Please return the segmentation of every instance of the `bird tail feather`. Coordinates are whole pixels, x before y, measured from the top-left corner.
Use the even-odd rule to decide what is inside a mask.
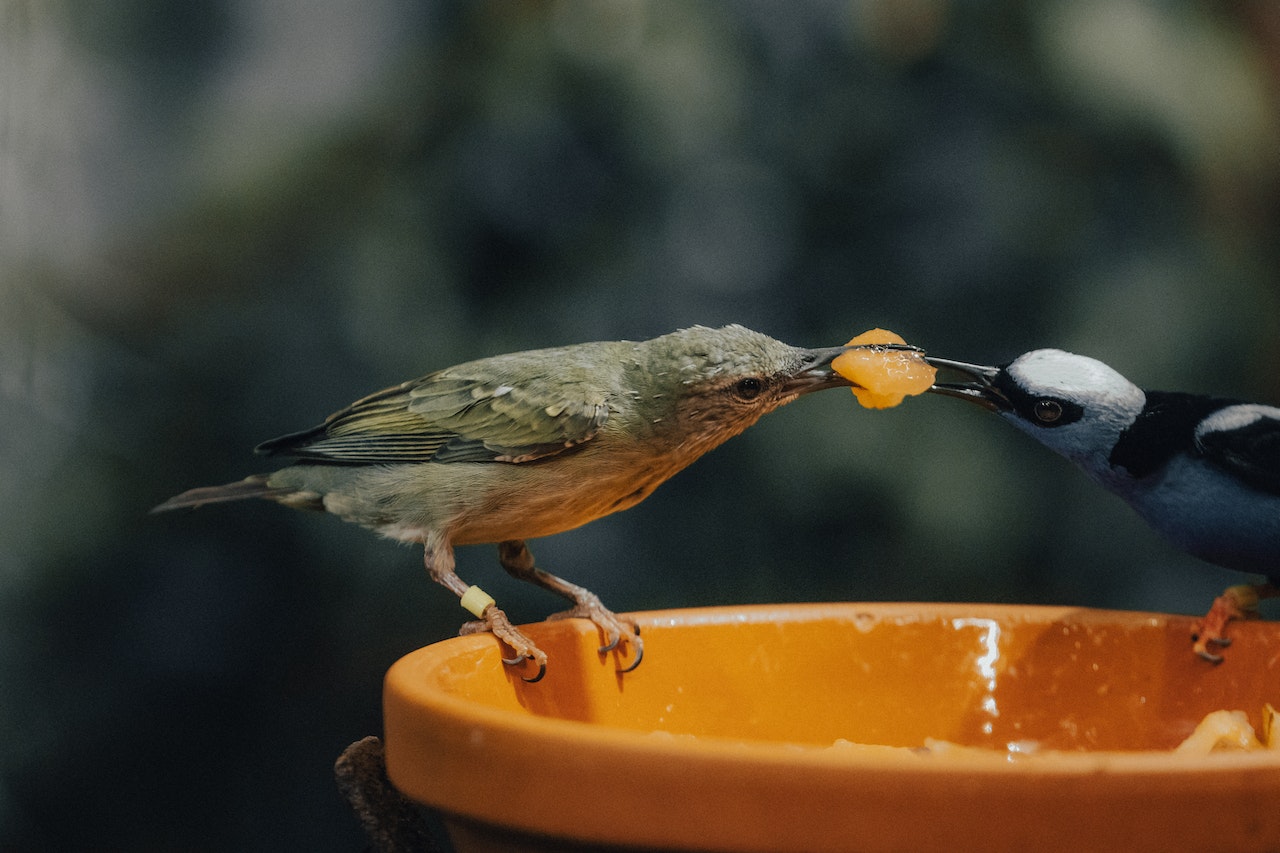
[[[153,508],[151,514],[183,508],[195,508],[206,504],[235,501],[253,498],[274,499],[291,493],[295,490],[288,488],[274,488],[268,485],[268,475],[253,475],[242,480],[218,486],[194,488],[171,498]]]

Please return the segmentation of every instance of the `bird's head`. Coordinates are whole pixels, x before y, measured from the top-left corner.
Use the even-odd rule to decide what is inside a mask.
[[[679,436],[692,443],[710,442],[712,446],[746,429],[763,415],[807,393],[828,388],[850,387],[851,383],[832,370],[831,361],[848,347],[809,349],[794,347],[741,326],[732,325],[721,328],[692,327],[644,342],[639,367],[645,377],[640,408],[651,413],[657,427],[667,433],[673,426]]]
[[[1029,351],[1003,367],[977,365],[932,357],[925,357],[934,367],[962,374],[966,381],[934,384],[930,391],[972,402],[994,411],[1049,448],[1098,475],[1109,469],[1108,461],[1112,448],[1141,412],[1146,401],[1144,392],[1116,371],[1098,360],[1054,349]]]

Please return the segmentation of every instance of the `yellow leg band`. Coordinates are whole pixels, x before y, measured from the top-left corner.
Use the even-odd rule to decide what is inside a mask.
[[[477,586],[471,585],[460,599],[461,606],[478,618],[482,618],[485,611],[489,606],[495,603],[494,599],[487,593]]]

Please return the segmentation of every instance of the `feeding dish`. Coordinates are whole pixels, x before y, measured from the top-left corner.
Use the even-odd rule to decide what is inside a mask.
[[[442,812],[458,850],[660,849],[742,851],[887,850],[1263,850],[1280,848],[1280,750],[1185,755],[1171,752],[1212,710],[1244,710],[1260,732],[1265,703],[1280,705],[1280,623],[1234,623],[1225,663],[1212,665],[1191,653],[1189,617],[1082,609],[993,605],[844,603],[710,608],[631,614],[642,625],[646,658],[634,672],[617,674],[628,651],[600,655],[601,633],[588,621],[570,620],[526,626],[529,636],[550,656],[546,677],[533,685],[501,662],[502,648],[491,635],[461,636],[417,650],[394,664],[384,682],[385,744],[389,776],[401,792]]]

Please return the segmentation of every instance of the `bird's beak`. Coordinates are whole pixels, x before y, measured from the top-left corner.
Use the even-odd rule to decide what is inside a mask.
[[[914,346],[901,344],[860,344],[825,348],[801,350],[801,364],[787,380],[784,387],[786,392],[801,395],[815,391],[841,387],[860,387],[835,371],[830,364],[838,356],[852,349],[873,349],[879,351],[903,350],[922,353],[923,351]]]
[[[961,374],[968,378],[966,382],[936,382],[929,390],[933,393],[969,401],[995,412],[1010,411],[1012,407],[1007,397],[994,385],[994,381],[1001,371],[999,367],[978,365],[929,356],[924,359],[936,368]]]
[[[786,381],[784,387],[786,393],[800,395],[829,388],[842,387],[851,387],[853,383],[834,371],[831,366],[832,360],[845,351],[848,347],[832,347],[827,348],[802,350],[800,354],[800,365]]]

